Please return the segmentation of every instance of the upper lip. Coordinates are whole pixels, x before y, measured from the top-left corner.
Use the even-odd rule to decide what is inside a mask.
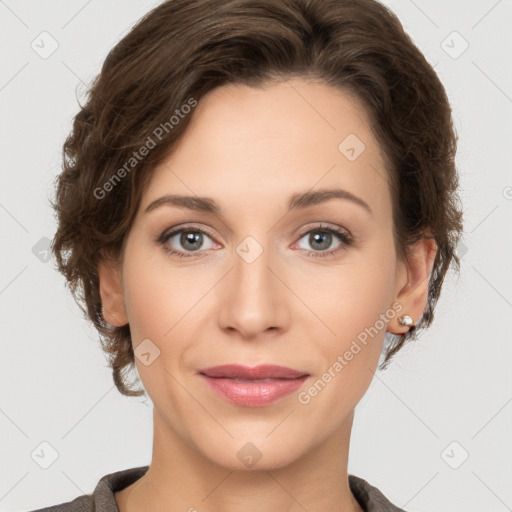
[[[262,379],[275,378],[288,379],[301,377],[309,374],[305,372],[296,370],[282,366],[272,365],[261,365],[254,367],[250,367],[234,364],[223,365],[200,369],[199,373],[212,377],[237,378],[255,380]]]

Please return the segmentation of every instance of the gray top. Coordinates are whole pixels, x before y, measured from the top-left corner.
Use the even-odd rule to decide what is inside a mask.
[[[121,490],[135,482],[145,474],[150,466],[142,466],[116,472],[103,476],[97,484],[93,493],[80,496],[71,501],[64,503],[32,511],[33,512],[119,512],[115,499],[114,493]],[[393,505],[377,488],[372,486],[365,480],[353,475],[349,475],[349,486],[352,493],[359,503],[364,512],[405,512],[404,510]]]

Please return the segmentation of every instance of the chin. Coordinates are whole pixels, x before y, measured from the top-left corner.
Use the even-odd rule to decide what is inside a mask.
[[[292,438],[289,443],[283,443],[279,438],[272,441],[265,439],[267,434],[257,437],[244,436],[243,440],[238,440],[236,437],[225,443],[213,442],[204,450],[198,447],[203,453],[208,458],[217,465],[233,471],[267,471],[276,470],[287,466],[301,457],[301,448]],[[211,447],[218,448],[212,451]]]

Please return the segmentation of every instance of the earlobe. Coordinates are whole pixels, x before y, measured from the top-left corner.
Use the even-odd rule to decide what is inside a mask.
[[[124,298],[121,275],[119,264],[110,260],[102,260],[98,265],[99,287],[102,305],[102,311],[103,317],[111,326],[120,327],[126,325],[128,321],[124,302]]]
[[[427,302],[430,277],[437,251],[437,244],[433,238],[423,238],[413,246],[408,258],[407,262],[404,263],[406,272],[406,283],[402,286],[395,299],[403,306],[399,316],[391,322],[392,330],[389,331],[395,334],[403,334],[420,321],[423,315]],[[408,316],[412,321],[412,325],[406,317],[402,322],[398,319],[403,317]]]

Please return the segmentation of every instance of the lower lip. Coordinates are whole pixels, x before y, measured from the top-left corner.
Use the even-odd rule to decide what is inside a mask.
[[[258,407],[270,404],[292,393],[298,389],[309,376],[304,376],[292,379],[281,379],[253,381],[240,381],[230,378],[214,378],[201,374],[201,376],[215,393],[233,403],[239,405],[250,407]]]

